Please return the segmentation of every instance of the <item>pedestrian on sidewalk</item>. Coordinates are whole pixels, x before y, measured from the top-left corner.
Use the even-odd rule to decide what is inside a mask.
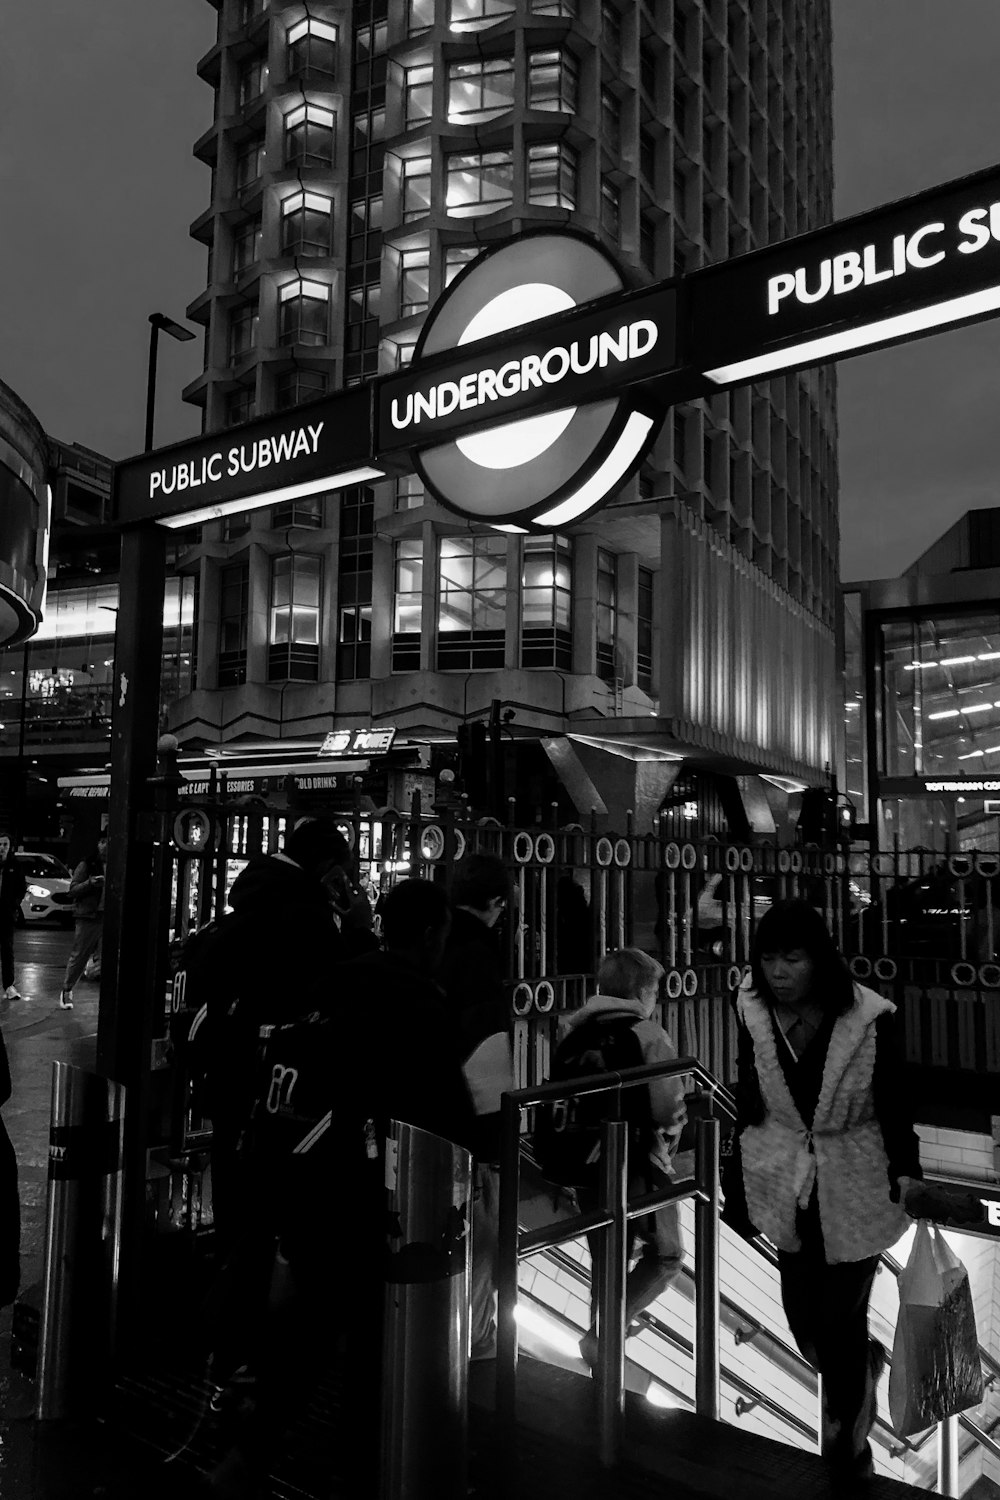
[[[500,1095],[514,1088],[510,1011],[504,988],[504,970],[497,930],[510,894],[510,882],[503,860],[492,854],[472,854],[458,864],[451,890],[452,924],[439,972],[476,1116],[473,1140],[474,1178],[471,1316],[471,1357],[474,1361],[496,1358],[496,1271],[499,1219]]]
[[[4,999],[13,1000],[22,998],[15,982],[14,943],[14,929],[20,907],[26,892],[26,879],[15,858],[10,834],[3,832],[0,836],[0,978],[2,982]]]
[[[75,936],[65,973],[59,999],[60,1008],[73,1009],[73,991],[85,968],[88,960],[100,944],[103,922],[105,894],[105,872],[107,849],[107,833],[101,832],[95,852],[80,862],[74,870],[69,890],[74,899]]]
[[[869,1437],[876,1415],[876,1388],[886,1353],[868,1334],[868,1305],[880,1254],[897,1242],[920,1209],[923,1190],[918,1141],[904,1087],[895,1031],[895,1006],[881,995],[854,982],[820,914],[804,900],[775,903],[760,919],[752,944],[751,969],[734,1002],[738,1025],[736,1148],[726,1164],[724,1221],[742,1235],[764,1234],[776,1246],[784,1310],[798,1349],[823,1379],[821,1451],[836,1481],[852,1493],[874,1473]]]

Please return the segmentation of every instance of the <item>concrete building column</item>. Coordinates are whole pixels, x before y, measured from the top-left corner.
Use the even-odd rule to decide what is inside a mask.
[[[433,521],[429,519],[422,524],[423,564],[422,577],[420,671],[434,670],[437,634],[438,594],[438,551],[437,534]]]
[[[371,658],[370,677],[375,678],[388,677],[391,672],[391,647],[394,613],[394,542],[376,534],[373,543],[372,614]]]
[[[596,581],[597,539],[593,534],[574,537],[572,574],[573,590],[573,644],[572,671],[576,674],[594,674],[596,670]]]

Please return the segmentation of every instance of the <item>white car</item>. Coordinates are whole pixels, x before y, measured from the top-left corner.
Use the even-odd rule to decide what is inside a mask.
[[[74,899],[69,893],[71,873],[63,863],[53,855],[41,852],[17,851],[14,856],[15,862],[27,880],[27,890],[21,904],[18,920],[19,924],[55,918],[67,925],[72,924]]]

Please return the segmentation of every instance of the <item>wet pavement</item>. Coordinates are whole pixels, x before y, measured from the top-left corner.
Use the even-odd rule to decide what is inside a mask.
[[[74,1010],[62,1011],[58,1004],[61,981],[72,940],[72,931],[46,922],[28,925],[15,933],[16,985],[24,998],[0,1003],[0,1021],[10,1060],[13,1092],[2,1114],[17,1155],[21,1209],[22,1298],[41,1283],[45,1227],[47,1156],[53,1062],[60,1060],[91,1068],[95,1056],[99,985],[81,980],[74,992]],[[98,1495],[110,1500],[136,1500],[140,1497],[193,1494],[192,1477],[180,1488],[146,1451],[96,1421],[85,1425],[35,1421],[35,1382],[10,1367],[11,1307],[0,1311],[0,1500],[75,1500]]]

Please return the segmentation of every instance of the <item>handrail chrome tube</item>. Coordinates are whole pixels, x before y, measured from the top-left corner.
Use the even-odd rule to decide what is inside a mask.
[[[507,1493],[513,1496],[516,1492],[516,1383],[518,1356],[516,1313],[518,1286],[520,1164],[520,1110],[515,1094],[505,1093],[501,1099],[500,1188],[497,1260],[498,1310],[496,1389],[496,1415]]]
[[[618,1461],[624,1412],[625,1287],[627,1271],[628,1123],[622,1120],[605,1120],[602,1124],[600,1189],[602,1205],[612,1221],[602,1234],[597,1307],[597,1329],[599,1341],[597,1372],[598,1426],[598,1448],[601,1465],[610,1468]]]
[[[959,1452],[958,1429],[959,1425],[957,1416],[950,1416],[937,1424],[938,1437],[937,1492],[943,1496],[956,1497],[960,1496],[959,1479]]]
[[[695,1203],[695,1405],[697,1414],[718,1420],[720,1412],[720,1377],[719,1332],[720,1321],[719,1226],[719,1121],[715,1117],[696,1121],[695,1139],[696,1180],[706,1195]]]
[[[658,1063],[632,1068],[589,1075],[562,1082],[551,1082],[514,1091],[511,1096],[519,1109],[541,1103],[607,1091],[613,1088],[629,1087],[667,1077],[690,1075],[705,1087],[727,1117],[735,1119],[735,1102],[730,1094],[698,1060],[692,1057],[677,1058],[669,1063]]]

